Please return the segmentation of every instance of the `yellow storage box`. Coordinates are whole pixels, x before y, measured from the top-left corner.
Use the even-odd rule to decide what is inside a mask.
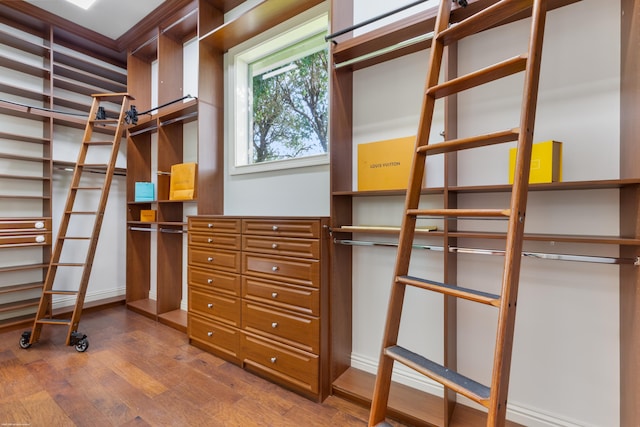
[[[403,189],[407,188],[415,142],[415,136],[362,144],[358,144],[358,191],[388,190]]]
[[[562,181],[562,142],[550,140],[533,144],[532,151],[530,176],[529,183],[543,183],[558,182]],[[517,149],[512,147],[509,154],[509,183],[513,184]]]
[[[156,210],[141,210],[140,213],[140,221],[143,222],[155,222],[156,220]]]

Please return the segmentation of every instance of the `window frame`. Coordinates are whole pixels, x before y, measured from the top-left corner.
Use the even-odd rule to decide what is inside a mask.
[[[229,174],[234,175],[308,167],[329,164],[330,141],[327,142],[327,152],[295,158],[243,164],[239,159],[247,159],[250,148],[250,127],[251,120],[249,108],[250,91],[249,76],[251,63],[284,49],[328,29],[328,9],[325,3],[307,11],[229,50],[225,56],[227,80],[225,98],[225,110],[229,112],[225,134],[227,143]]]

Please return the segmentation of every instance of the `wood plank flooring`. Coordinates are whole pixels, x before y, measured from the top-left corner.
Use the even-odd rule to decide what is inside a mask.
[[[0,425],[44,427],[71,426],[211,426],[238,427],[261,426],[305,427],[326,426],[367,426],[368,410],[332,395],[319,405],[301,397],[188,344],[185,334],[128,310],[122,305],[84,314],[80,326],[80,331],[88,335],[89,349],[82,354],[64,345],[66,328],[57,326],[44,327],[39,342],[24,351],[18,344],[23,329],[0,333]]]

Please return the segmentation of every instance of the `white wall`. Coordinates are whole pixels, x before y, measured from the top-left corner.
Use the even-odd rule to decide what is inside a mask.
[[[572,425],[608,427],[619,424],[618,268],[610,265],[523,259],[510,389],[510,418],[527,426]],[[548,14],[535,140],[555,139],[564,142],[564,181],[619,178],[619,61],[620,3],[586,0]],[[415,134],[428,53],[428,50],[354,73],[354,144]],[[352,366],[375,373],[395,255],[395,249],[375,247],[354,247],[353,274],[354,301]],[[587,190],[571,192],[531,192],[526,232],[570,234],[618,235],[618,190]],[[459,99],[459,136],[517,127],[522,77],[513,77],[462,94]],[[496,311],[460,301],[458,312],[458,364],[461,372],[484,383],[489,383],[495,328]],[[412,289],[407,296],[399,342],[437,361],[442,361],[442,298]],[[528,29],[528,21],[511,24],[459,43],[459,65],[461,74],[522,52]],[[458,180],[460,185],[501,184],[508,183],[508,150],[513,144],[459,153]],[[458,284],[498,292],[503,258],[477,255],[459,255]],[[366,198],[355,199],[354,224],[400,224],[403,198]],[[619,255],[615,246],[526,242],[525,251]],[[411,262],[412,274],[442,280],[441,253],[416,251]],[[354,13],[356,23],[411,1],[355,0]],[[508,204],[508,194],[465,194],[460,201],[461,206],[496,207]],[[401,368],[398,380],[438,393],[440,388]],[[427,181],[430,186],[442,185],[442,161],[429,159]],[[499,248],[500,242],[462,239],[457,243],[463,247]],[[504,226],[487,221],[463,224],[466,229],[500,229]],[[436,142],[442,127],[441,113],[437,113],[431,139]],[[423,197],[424,205],[442,203],[438,196]],[[363,240],[385,240],[364,234],[354,237]],[[441,246],[442,242],[433,237],[423,242]],[[354,190],[358,175],[354,164]]]

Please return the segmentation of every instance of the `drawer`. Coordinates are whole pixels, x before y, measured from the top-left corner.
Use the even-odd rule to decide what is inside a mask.
[[[257,333],[271,339],[278,340],[286,344],[317,354],[319,351],[319,318],[307,316],[273,308],[268,306],[244,300],[242,302],[242,329],[248,332]]]
[[[188,320],[188,333],[190,340],[195,341],[212,352],[235,359],[239,359],[240,339],[240,330],[229,327],[210,320],[205,319],[189,313]]]
[[[264,303],[278,308],[287,309],[298,311],[308,315],[319,316],[320,310],[320,303],[319,290],[315,288],[309,288],[283,284],[275,282],[254,279],[247,277],[242,277],[242,297],[257,302]]]
[[[198,246],[206,248],[213,248],[233,250],[239,250],[241,247],[241,236],[237,234],[209,233],[197,233],[189,231],[188,238],[189,245]]]
[[[296,258],[291,258],[275,256],[265,256],[243,252],[242,273],[245,275],[249,275],[306,286],[318,288],[320,285],[320,262],[316,260]]]
[[[188,271],[188,284],[194,286],[198,286],[221,293],[231,296],[240,296],[241,292],[241,282],[239,274],[225,272],[211,269],[207,270],[189,266]]]
[[[240,252],[235,251],[213,250],[206,250],[197,248],[189,247],[188,252],[190,266],[191,265],[214,269],[218,269],[228,271],[228,272],[239,273],[241,264]]]
[[[0,246],[12,246],[51,245],[51,232],[44,232],[46,233],[30,234],[8,235],[0,233]]]
[[[188,227],[190,231],[203,232],[228,233],[240,233],[241,227],[241,223],[240,219],[217,217],[197,216],[199,217],[188,217]]]
[[[312,238],[319,238],[321,228],[319,220],[315,219],[242,219],[242,234],[248,234],[287,237]]]
[[[200,291],[194,288],[189,288],[189,311],[218,321],[236,327],[240,327],[240,318],[241,312],[240,299],[235,297],[231,297]]]
[[[15,218],[17,219],[8,218],[6,219],[0,219],[0,233],[14,231],[18,231],[22,232],[27,231],[51,230],[51,218]]]
[[[242,250],[276,255],[310,258],[318,259],[320,256],[320,241],[316,239],[288,238],[280,237],[246,236],[242,236]]]
[[[257,336],[243,332],[241,336],[241,350],[245,367],[276,382],[296,389],[305,394],[317,394],[319,389],[319,361],[318,356],[263,339]]]

